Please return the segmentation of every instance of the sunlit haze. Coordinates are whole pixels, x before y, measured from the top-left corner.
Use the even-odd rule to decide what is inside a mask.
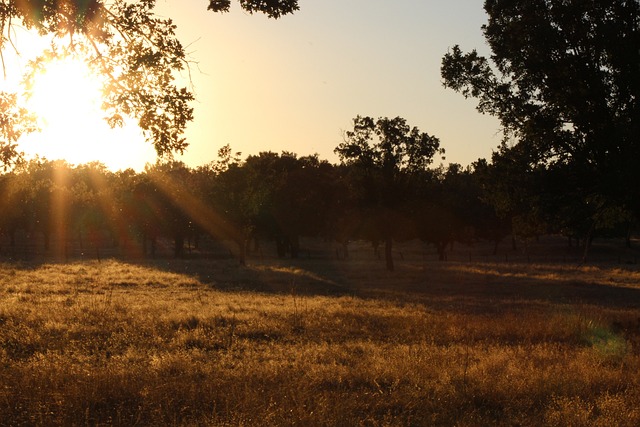
[[[499,125],[496,119],[477,113],[474,100],[465,100],[461,95],[443,87],[440,72],[441,59],[450,47],[459,43],[464,51],[476,48],[483,54],[489,53],[480,28],[486,21],[482,0],[438,0],[428,1],[406,0],[345,0],[300,1],[300,12],[275,20],[245,13],[233,2],[230,14],[216,14],[206,11],[202,2],[179,3],[175,0],[158,0],[158,14],[175,19],[179,36],[196,62],[191,73],[198,101],[195,105],[195,121],[188,127],[187,138],[191,145],[183,159],[191,165],[214,159],[218,148],[226,144],[246,155],[268,150],[278,152],[285,150],[302,155],[317,153],[322,158],[337,162],[333,149],[342,142],[342,133],[357,115],[404,117],[409,124],[438,137],[446,151],[446,161],[466,165],[482,157],[489,157],[500,142]]]
[[[102,119],[105,114],[101,109],[100,83],[80,60],[67,60],[53,62],[47,65],[47,72],[36,78],[32,95],[28,102],[28,108],[36,114],[40,131],[26,136],[21,143],[21,148],[30,157],[37,155],[51,159],[63,159],[74,165],[98,160],[113,170],[131,168],[141,170],[146,162],[154,162],[155,153],[151,144],[146,142],[135,122],[131,121],[121,128],[117,127],[113,129]]]
[[[218,149],[227,144],[244,156],[262,151],[290,151],[301,155],[318,154],[323,159],[338,162],[334,150],[355,116],[390,117],[402,116],[411,125],[439,138],[446,153],[446,161],[467,165],[481,157],[488,157],[500,141],[499,124],[494,118],[480,115],[475,109],[475,102],[443,87],[439,69],[442,56],[456,43],[464,50],[477,49],[482,53],[488,53],[479,27],[486,21],[481,0],[435,1],[398,0],[393,2],[378,0],[344,0],[300,1],[300,12],[277,20],[245,13],[234,3],[230,13],[218,14],[207,11],[205,2],[179,2],[175,0],[158,0],[157,14],[173,19],[178,28],[177,32],[192,61],[191,69],[180,77],[181,83],[193,89],[197,100],[194,104],[195,116],[185,135],[190,145],[185,155],[176,157],[194,167],[214,160]],[[50,64],[46,74],[39,78],[31,104],[38,115],[42,132],[29,135],[21,141],[21,150],[51,159],[62,158],[74,164],[98,160],[113,169],[130,167],[139,170],[155,159],[155,151],[131,122],[124,128],[111,129],[101,117],[98,82],[77,63]]]

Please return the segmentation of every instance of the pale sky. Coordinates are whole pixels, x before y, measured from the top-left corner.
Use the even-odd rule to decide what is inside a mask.
[[[338,159],[333,152],[357,115],[377,117],[404,117],[410,125],[439,138],[446,153],[445,165],[453,162],[467,165],[481,157],[489,158],[500,141],[498,120],[475,111],[476,102],[443,87],[440,72],[441,59],[450,47],[459,43],[464,51],[477,49],[484,54],[489,53],[479,28],[487,20],[480,0],[300,0],[300,11],[277,20],[245,13],[234,0],[231,13],[217,14],[206,10],[207,0],[157,0],[157,14],[173,19],[178,28],[177,33],[193,61],[191,79],[197,101],[193,104],[196,119],[189,125],[186,136],[190,145],[185,155],[177,158],[194,167],[216,159],[218,148],[228,144],[243,157],[263,151],[290,151],[302,156],[317,153],[321,158],[337,163]],[[146,162],[154,162],[155,154],[150,144],[143,141],[137,128],[109,131],[96,114],[89,112],[98,101],[89,101],[79,112],[67,113],[71,105],[86,101],[71,101],[71,87],[80,95],[89,91],[77,83],[82,78],[63,70],[50,88],[58,87],[58,92],[45,91],[37,108],[49,113],[49,132],[29,135],[20,146],[29,153],[37,153],[51,159],[61,156],[75,164],[98,159],[114,169],[130,167],[140,171]],[[16,60],[16,64],[24,63],[24,58]]]
[[[262,151],[291,151],[301,155],[318,153],[322,159],[338,162],[333,152],[355,116],[404,117],[410,125],[439,138],[446,151],[445,163],[454,162],[466,165],[482,157],[488,158],[500,142],[498,120],[476,112],[474,100],[466,100],[459,94],[442,86],[440,71],[441,59],[449,47],[459,43],[464,50],[477,49],[481,52],[489,53],[479,28],[487,20],[480,0],[300,0],[300,12],[275,20],[246,13],[234,2],[230,13],[216,14],[206,11],[207,1],[158,0],[158,13],[173,18],[178,27],[178,34],[198,66],[191,70],[197,98],[194,121],[188,128],[187,139],[191,144],[183,160],[192,165],[201,164],[214,159],[218,148],[228,143],[244,156]]]

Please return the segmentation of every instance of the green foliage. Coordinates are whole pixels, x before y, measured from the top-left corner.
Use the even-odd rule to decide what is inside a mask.
[[[316,156],[298,158],[295,154],[284,152],[280,155],[272,152],[262,152],[257,155],[248,156],[241,164],[236,157],[232,159],[230,147],[226,146],[219,151],[220,160],[211,164],[215,176],[212,181],[210,197],[217,209],[222,212],[229,222],[237,232],[237,241],[243,252],[250,239],[264,238],[277,241],[278,252],[282,257],[290,249],[292,258],[298,255],[298,240],[301,235],[316,235],[326,229],[327,213],[331,196],[333,169],[328,162],[319,160]]]
[[[485,239],[493,241],[502,239],[507,233],[498,229],[498,219],[491,205],[483,200],[478,171],[470,167],[464,168],[457,164],[450,164],[446,169],[442,167],[423,177],[423,181],[417,189],[408,207],[415,226],[415,237],[435,245],[441,261],[447,259],[446,248],[455,242],[471,244],[480,239]]]
[[[0,92],[0,163],[5,171],[21,161],[20,155],[18,148],[17,142],[21,135],[36,130],[35,118],[23,107],[18,104],[17,95],[12,93]]]

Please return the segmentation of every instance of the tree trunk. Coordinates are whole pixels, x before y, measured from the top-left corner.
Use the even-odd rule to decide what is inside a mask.
[[[295,259],[299,258],[300,245],[299,240],[299,236],[295,235],[290,239],[290,243],[291,259]]]
[[[372,243],[373,248],[374,250],[374,254],[377,259],[380,259],[379,245],[379,241],[375,240]]]
[[[593,221],[584,240],[584,250],[582,259],[582,263],[585,263],[587,261],[589,250],[591,246],[593,239],[593,235],[595,228],[596,223],[597,222]]]
[[[78,237],[77,237],[80,250],[81,250],[82,253],[84,249],[83,245],[82,232],[80,231],[78,231]]]
[[[242,238],[236,243],[238,243],[239,253],[238,257],[239,263],[240,265],[245,266],[246,264],[247,244],[248,244],[247,239]]]
[[[392,253],[392,247],[393,241],[390,237],[385,240],[385,253],[386,267],[388,271],[394,271],[394,265]]]
[[[447,242],[437,242],[436,245],[440,261],[445,261],[447,260],[446,251]]]
[[[184,247],[185,237],[182,235],[176,235],[174,239],[174,257],[176,258],[180,258],[184,256]]]
[[[143,256],[146,257],[147,255],[147,235],[143,233],[142,238],[142,244]]]
[[[283,258],[286,256],[287,248],[289,243],[287,238],[280,236],[276,238],[276,244],[277,254],[279,258]]]
[[[342,243],[344,259],[346,260],[349,259],[349,249],[348,247],[349,243],[348,239],[345,239]]]

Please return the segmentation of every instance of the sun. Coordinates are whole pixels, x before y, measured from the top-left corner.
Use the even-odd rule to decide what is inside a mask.
[[[62,159],[72,164],[80,164],[96,161],[103,163],[110,169],[115,170],[130,168],[142,170],[147,162],[155,162],[156,154],[151,144],[145,140],[140,129],[133,120],[126,121],[122,127],[111,128],[104,119],[105,113],[101,108],[102,101],[100,76],[93,74],[88,66],[80,59],[70,57],[62,59],[56,59],[46,64],[45,71],[37,75],[31,89],[31,95],[27,101],[27,108],[36,115],[40,131],[21,137],[20,148],[29,157],[40,156],[51,160]]]

